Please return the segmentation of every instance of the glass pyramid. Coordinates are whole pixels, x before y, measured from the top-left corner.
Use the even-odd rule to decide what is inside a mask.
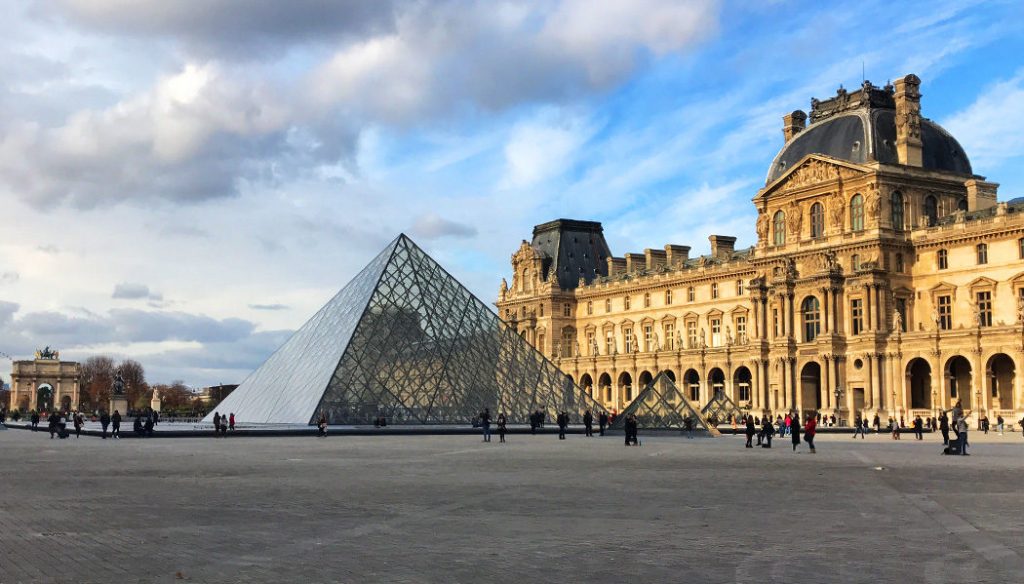
[[[624,429],[625,421],[630,414],[635,415],[640,429],[685,429],[686,418],[692,418],[694,430],[704,428],[714,435],[719,434],[677,387],[665,371],[657,375],[627,408],[617,418],[609,429]]]
[[[216,408],[221,412],[234,412],[238,420],[249,423],[314,423],[323,412],[331,425],[368,424],[381,415],[391,424],[469,424],[487,406],[495,419],[503,411],[510,423],[527,423],[530,412],[539,409],[551,419],[564,410],[577,422],[588,409],[596,414],[603,409],[472,294],[406,236],[400,235]]]
[[[701,409],[702,413],[711,425],[716,426],[727,421],[730,415],[739,417],[744,414],[733,400],[732,400],[721,391],[717,391],[715,396]]]

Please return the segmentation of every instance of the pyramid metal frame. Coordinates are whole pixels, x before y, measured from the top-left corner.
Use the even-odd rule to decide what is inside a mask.
[[[510,424],[527,423],[531,413],[539,409],[551,419],[564,410],[577,422],[588,409],[597,415],[603,408],[404,234],[397,237],[216,408],[248,423],[313,423],[323,414],[330,424],[369,424],[382,415],[390,425],[466,424],[472,422],[484,408],[490,408],[493,418],[504,412]]]
[[[628,415],[635,415],[640,429],[663,429],[684,430],[687,417],[692,417],[694,421],[693,429],[703,428],[713,435],[719,434],[708,422],[706,418],[678,388],[667,372],[663,371],[658,374],[623,411],[609,429],[623,429]]]
[[[709,422],[715,425],[726,422],[729,415],[734,414],[740,417],[743,413],[737,404],[722,391],[720,390],[715,392],[714,396],[701,410],[701,412]]]

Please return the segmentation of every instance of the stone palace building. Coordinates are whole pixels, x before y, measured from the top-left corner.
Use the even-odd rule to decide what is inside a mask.
[[[953,136],[921,114],[920,78],[908,75],[881,89],[867,82],[854,92],[841,89],[830,100],[812,100],[810,115],[798,110],[783,117],[785,143],[768,169],[766,184],[755,195],[757,245],[736,250],[736,237],[711,235],[709,256],[690,257],[688,245],[671,245],[615,257],[606,243],[600,223],[562,219],[535,226],[532,241],[524,241],[512,256],[512,283],[503,280],[497,303],[500,316],[610,410],[621,411],[655,375],[665,370],[690,397],[703,405],[719,391],[754,411],[816,410],[848,420],[854,414],[906,417],[932,415],[960,400],[976,419],[982,413],[1015,421],[1024,413],[1024,395],[1017,369],[1024,361],[1024,203],[996,201],[997,184],[973,173],[968,157]]]

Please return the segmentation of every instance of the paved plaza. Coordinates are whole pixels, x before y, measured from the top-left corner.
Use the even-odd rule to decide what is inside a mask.
[[[641,435],[642,448],[624,448],[621,436],[598,438],[514,435],[507,444],[484,444],[475,436],[279,437],[192,438],[112,441],[89,437],[51,441],[44,432],[0,430],[0,582],[519,582],[1020,582],[1024,576],[1024,491],[1024,437],[972,434],[971,457],[941,457],[938,436],[892,442],[886,435],[855,441],[844,435],[819,436],[818,454],[792,453],[788,442],[777,441],[773,450],[743,448],[741,437],[697,438]]]

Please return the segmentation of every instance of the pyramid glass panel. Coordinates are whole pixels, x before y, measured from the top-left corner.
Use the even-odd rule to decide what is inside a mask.
[[[627,417],[632,414],[637,417],[638,429],[685,429],[687,417],[693,420],[693,429],[705,429],[712,433],[717,434],[697,408],[686,398],[667,374],[663,372],[658,374],[626,409],[616,418],[610,429],[623,429]]]
[[[554,365],[499,319],[496,314],[411,241],[402,234],[319,313],[344,314],[344,318],[315,317],[224,401],[218,410],[233,411],[247,422],[313,423],[323,413],[331,424],[368,424],[381,415],[391,424],[468,424],[487,406],[495,417],[503,411],[511,423],[526,423],[531,412],[539,408],[552,420],[559,411],[567,411],[575,422],[588,410],[596,413],[603,409]],[[295,380],[302,380],[300,398],[291,395],[299,385]],[[347,306],[337,306],[340,298]]]
[[[724,392],[718,391],[714,397],[702,408],[702,412],[711,425],[715,426],[728,420],[730,415],[738,418],[744,414],[740,409]]]

